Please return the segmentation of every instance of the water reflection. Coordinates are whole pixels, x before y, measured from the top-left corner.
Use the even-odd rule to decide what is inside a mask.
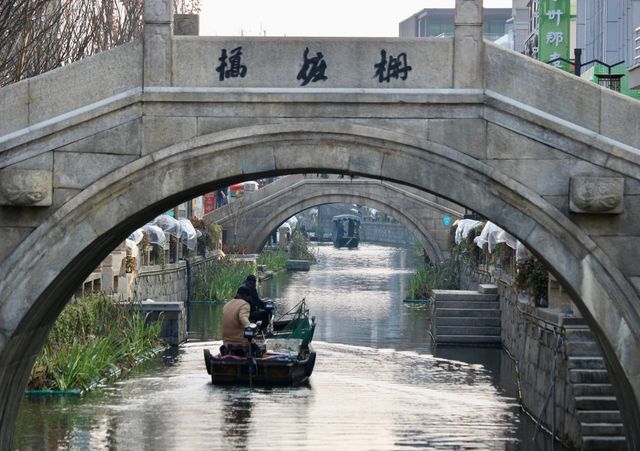
[[[552,449],[546,435],[538,434],[538,442],[531,442],[535,427],[517,406],[511,363],[500,350],[431,348],[428,310],[402,305],[409,275],[417,260],[412,251],[364,244],[356,252],[323,247],[318,250],[320,263],[307,272],[289,273],[263,285],[263,294],[274,298],[282,312],[305,296],[318,323],[314,344],[319,356],[309,385],[293,388],[220,387],[211,385],[202,360],[203,348],[217,349],[220,344],[221,305],[194,305],[192,340],[164,360],[150,363],[128,378],[79,400],[23,400],[15,446],[20,450],[41,449],[353,449],[524,450]]]

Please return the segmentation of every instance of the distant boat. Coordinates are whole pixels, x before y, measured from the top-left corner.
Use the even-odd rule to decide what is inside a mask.
[[[361,221],[360,216],[349,214],[340,214],[342,215],[337,215],[332,218],[333,224],[333,228],[332,239],[335,247],[339,248],[343,247],[352,248],[357,248],[359,243],[359,229]]]
[[[264,337],[256,336],[251,345],[247,341],[247,351],[253,349],[252,356],[220,355],[212,355],[208,349],[204,349],[204,358],[207,371],[211,376],[212,384],[230,384],[271,386],[280,385],[298,385],[305,382],[312,374],[315,364],[316,354],[310,344],[312,340],[315,328],[315,319],[309,317],[309,312],[304,299],[291,310],[277,320],[273,321],[270,331]]]

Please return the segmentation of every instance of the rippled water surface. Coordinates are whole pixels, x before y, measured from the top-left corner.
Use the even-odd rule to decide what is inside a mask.
[[[318,354],[315,370],[307,386],[275,389],[212,386],[201,356],[204,348],[218,349],[221,306],[198,305],[194,309],[192,320],[194,332],[189,342],[154,362],[147,363],[125,379],[79,399],[23,400],[15,444],[21,450],[38,449],[266,449],[281,450],[376,449],[526,450],[551,449],[542,433],[532,442],[535,426],[521,412],[511,390],[513,368],[500,350],[442,348],[434,351],[430,344],[428,311],[402,304],[411,270],[418,264],[412,250],[364,244],[357,250],[340,250],[324,246],[318,248],[319,263],[308,272],[286,274],[262,285],[263,295],[274,297],[281,312],[305,296],[318,324],[313,344]]]

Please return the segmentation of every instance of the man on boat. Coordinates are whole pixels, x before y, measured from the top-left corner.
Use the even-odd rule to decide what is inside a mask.
[[[255,322],[262,321],[261,329],[265,329],[268,325],[270,321],[270,313],[266,308],[266,303],[262,300],[260,298],[257,291],[257,280],[255,275],[249,274],[241,286],[248,289],[251,297],[250,302],[250,321]]]
[[[223,346],[228,353],[235,354],[245,354],[248,343],[247,339],[244,336],[244,330],[250,323],[250,305],[251,293],[248,288],[242,286],[238,289],[234,298],[223,307],[222,330]]]

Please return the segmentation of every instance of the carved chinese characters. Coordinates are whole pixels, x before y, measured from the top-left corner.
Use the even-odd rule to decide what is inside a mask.
[[[388,84],[394,81],[402,82],[407,80],[413,68],[409,63],[409,58],[406,52],[390,52],[385,49],[380,49],[378,58],[372,58],[368,63],[369,69],[362,67],[356,69],[353,65],[362,64],[368,64],[364,61],[357,61],[352,65],[347,66],[333,65],[331,61],[321,49],[306,46],[300,53],[301,58],[296,72],[291,72],[290,81],[296,81],[299,86],[303,87],[330,80],[333,74],[342,75],[354,70],[360,73],[366,70],[380,84]],[[231,78],[245,78],[249,73],[253,77],[260,73],[260,69],[252,72],[252,61],[250,52],[246,56],[241,45],[232,49],[222,48],[217,59],[215,70],[218,74],[217,81],[222,82]],[[277,65],[285,67],[284,62],[272,61]]]

